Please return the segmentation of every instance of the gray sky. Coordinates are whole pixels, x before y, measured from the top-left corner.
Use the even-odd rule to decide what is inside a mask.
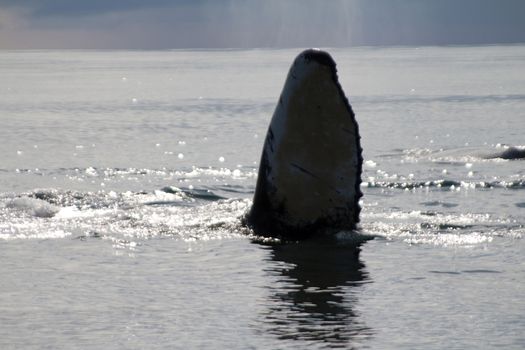
[[[98,48],[159,49],[184,48],[309,47],[322,47],[368,45],[440,45],[514,43],[525,42],[525,0],[0,0],[0,49],[13,48]]]

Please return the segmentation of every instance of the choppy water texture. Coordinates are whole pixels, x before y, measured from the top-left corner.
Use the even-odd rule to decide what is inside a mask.
[[[358,117],[364,151],[362,218],[360,233],[377,237],[356,249],[353,234],[342,232],[335,238],[285,244],[261,241],[240,225],[239,217],[250,207],[264,135],[289,67],[298,50],[201,51],[48,51],[0,52],[0,157],[0,345],[1,349],[254,348],[451,348],[523,348],[525,344],[524,260],[525,208],[525,160],[497,158],[510,146],[525,147],[525,46],[331,49],[338,66],[340,80]]]

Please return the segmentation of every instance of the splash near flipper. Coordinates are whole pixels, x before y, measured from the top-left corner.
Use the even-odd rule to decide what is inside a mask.
[[[328,53],[318,50],[306,50],[296,58],[290,70],[269,127],[263,148],[253,205],[245,220],[258,234],[298,239],[307,237],[322,230],[350,230],[355,228],[359,220],[360,208],[358,202],[362,195],[360,188],[362,165],[362,152],[358,127],[353,111],[338,81],[335,61]]]

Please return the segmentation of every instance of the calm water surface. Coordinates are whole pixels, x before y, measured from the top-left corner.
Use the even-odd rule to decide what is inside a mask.
[[[0,51],[0,255],[0,348],[5,349],[142,349],[203,348],[268,349],[309,348],[470,349],[489,348],[522,349],[525,345],[524,259],[525,209],[525,161],[493,158],[510,146],[525,147],[525,45],[511,46],[329,49],[338,64],[340,81],[358,117],[364,151],[362,233],[377,237],[357,248],[350,233],[341,232],[336,238],[285,244],[259,242],[240,225],[239,218],[251,205],[262,143],[288,69],[299,50],[162,51]]]

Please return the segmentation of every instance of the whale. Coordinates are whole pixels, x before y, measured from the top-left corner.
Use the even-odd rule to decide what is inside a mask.
[[[442,160],[456,162],[461,162],[473,160],[501,160],[516,161],[525,160],[525,146],[515,146],[503,144],[499,144],[494,147],[486,148],[488,147],[481,147],[458,148],[441,151],[431,154],[430,158],[435,160],[442,161]]]
[[[360,188],[363,158],[358,125],[352,108],[339,82],[335,61],[327,52],[316,49],[308,49],[298,54],[289,70],[284,86],[270,122],[263,145],[253,203],[242,221],[257,234],[288,239],[302,239],[324,232],[338,232],[342,230],[354,230],[359,221],[360,209],[359,201],[362,196]]]
[[[482,155],[482,158],[489,159],[495,159],[516,160],[525,159],[525,147],[515,146],[502,146],[503,150],[501,150],[494,152],[488,154]]]

